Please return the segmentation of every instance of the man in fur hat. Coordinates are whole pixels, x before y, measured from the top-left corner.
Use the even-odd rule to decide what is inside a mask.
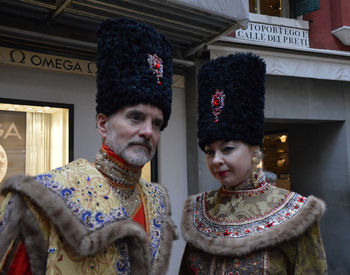
[[[34,177],[22,176],[11,177],[3,186],[2,191],[5,199],[0,211],[0,270],[6,274],[166,274],[172,241],[175,237],[175,230],[170,215],[170,208],[167,194],[163,185],[148,183],[140,178],[142,166],[152,158],[160,138],[160,133],[167,125],[171,111],[172,50],[170,45],[160,33],[150,26],[128,19],[106,20],[98,29],[97,73],[97,129],[102,138],[102,146],[93,164],[84,159],[78,159],[64,166]]]

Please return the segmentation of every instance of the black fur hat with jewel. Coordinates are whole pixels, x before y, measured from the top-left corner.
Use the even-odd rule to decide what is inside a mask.
[[[224,57],[220,57],[207,63],[201,67],[198,76],[198,133],[199,145],[203,151],[205,146],[219,140],[237,140],[242,141],[250,145],[261,145],[263,140],[264,130],[265,77],[266,69],[265,62],[259,57],[250,53],[237,53]]]
[[[108,19],[101,24],[97,31],[97,82],[96,109],[97,113],[102,113],[108,116],[114,113],[125,106],[130,106],[142,103],[152,105],[162,110],[164,118],[164,124],[162,129],[166,128],[171,112],[172,92],[171,88],[172,80],[172,58],[173,58],[171,45],[162,34],[150,25],[140,23],[132,19],[123,18],[121,19]]]

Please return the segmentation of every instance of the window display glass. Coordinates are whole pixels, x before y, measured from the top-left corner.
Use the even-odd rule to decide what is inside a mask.
[[[5,180],[11,176],[17,174],[35,175],[69,163],[69,108],[59,108],[47,106],[23,105],[16,104],[0,103],[0,181]]]

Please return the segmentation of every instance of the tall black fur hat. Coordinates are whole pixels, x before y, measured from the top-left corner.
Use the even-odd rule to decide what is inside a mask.
[[[237,140],[242,141],[250,145],[262,145],[263,135],[265,91],[265,79],[266,65],[262,59],[250,53],[237,53],[225,57],[221,57],[211,61],[202,66],[198,75],[198,133],[199,145],[203,151],[206,146],[218,140]]]
[[[171,88],[172,80],[172,49],[170,44],[163,35],[149,25],[140,23],[131,19],[124,18],[120,19],[109,19],[103,22],[97,31],[98,44],[97,45],[97,82],[96,109],[97,113],[102,113],[108,116],[125,106],[130,106],[142,103],[152,105],[162,110],[164,118],[164,124],[162,129],[166,128],[171,112],[172,92]]]

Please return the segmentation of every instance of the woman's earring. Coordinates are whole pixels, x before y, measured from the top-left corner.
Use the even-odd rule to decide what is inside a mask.
[[[251,179],[253,184],[255,188],[258,188],[260,175],[262,173],[262,169],[259,164],[260,164],[261,160],[262,159],[258,156],[254,155],[252,158],[252,174]]]
[[[256,166],[260,163],[260,159],[256,156],[253,156],[252,159],[253,164]]]

